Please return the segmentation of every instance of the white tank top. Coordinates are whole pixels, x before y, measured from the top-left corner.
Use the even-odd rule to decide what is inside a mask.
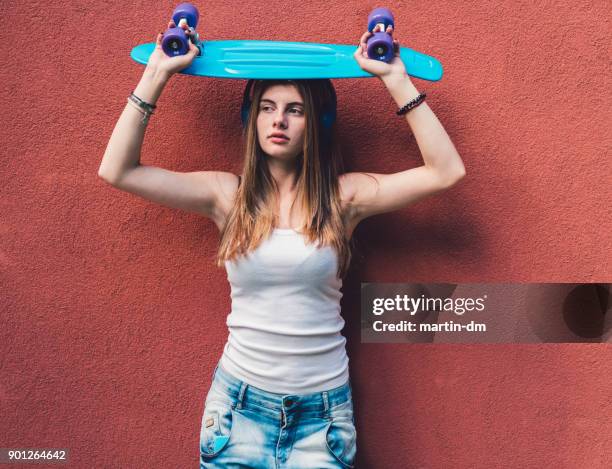
[[[340,333],[345,323],[340,314],[340,305],[342,280],[336,276],[338,261],[336,250],[330,246],[319,247],[319,243],[307,245],[305,236],[292,229],[277,229],[257,249],[234,261],[225,261],[227,277],[231,287],[231,311],[226,320],[229,333],[220,362],[221,366],[231,374],[247,383],[270,392],[288,394],[304,394],[328,390],[343,385],[349,378],[345,339]]]

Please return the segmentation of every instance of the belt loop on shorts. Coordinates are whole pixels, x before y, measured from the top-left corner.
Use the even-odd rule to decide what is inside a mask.
[[[328,392],[326,391],[324,391],[320,394],[322,394],[322,397],[324,405],[324,418],[327,418],[329,415],[329,409]]]
[[[245,393],[248,386],[246,382],[241,382],[241,384],[236,404],[236,408],[238,409],[242,409],[242,404],[244,396]]]

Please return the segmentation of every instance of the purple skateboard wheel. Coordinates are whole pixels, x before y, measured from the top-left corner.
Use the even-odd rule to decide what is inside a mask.
[[[368,40],[366,44],[368,57],[371,59],[389,62],[393,60],[394,54],[393,40],[391,36],[385,32],[388,26],[395,28],[394,23],[394,18],[390,10],[383,8],[377,8],[372,11],[368,17],[368,31],[372,31],[378,23],[383,25],[383,31],[374,33]]]
[[[186,18],[188,26],[195,29],[197,25],[199,18],[199,13],[197,9],[193,4],[189,3],[180,3],[175,9],[172,16],[173,22],[178,26],[181,19]]]
[[[185,33],[183,29],[179,26],[181,19],[185,19],[188,25],[191,29],[195,29],[199,19],[199,13],[196,7],[190,3],[180,3],[175,9],[173,13],[172,18],[176,26],[175,28],[169,28],[164,34],[162,41],[162,48],[165,54],[172,57],[186,54],[189,50],[189,38]]]
[[[169,28],[164,34],[162,41],[162,48],[165,54],[171,57],[186,54],[190,48],[188,43],[189,39],[182,28],[176,27],[174,28]]]

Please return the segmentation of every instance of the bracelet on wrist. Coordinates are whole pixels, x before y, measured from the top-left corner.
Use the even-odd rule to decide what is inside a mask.
[[[146,102],[137,96],[136,96],[133,91],[130,95],[130,98],[134,100],[134,102],[144,109],[150,110],[151,114],[155,108],[156,110],[156,105],[151,104]]]
[[[145,125],[148,123],[150,116],[153,112],[151,108],[143,106],[135,99],[134,99],[131,94],[127,99],[128,103],[133,107],[143,114],[143,118],[142,121]]]
[[[410,101],[396,112],[397,115],[400,116],[405,114],[422,103],[425,99],[426,98],[426,94],[421,92],[418,96]]]

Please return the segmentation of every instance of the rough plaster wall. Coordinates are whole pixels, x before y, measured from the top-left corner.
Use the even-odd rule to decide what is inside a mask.
[[[355,232],[362,252],[344,286],[343,310],[356,402],[359,468],[528,467],[602,468],[610,466],[610,347],[603,345],[359,345],[359,282],[483,281],[609,282],[612,277],[610,213],[610,7],[606,1],[394,2],[385,4],[396,14],[396,35],[401,44],[439,57],[446,71],[441,83],[416,82],[464,159],[468,176],[451,190],[400,211],[368,219]],[[230,291],[223,271],[212,264],[218,236],[214,223],[197,216],[165,208],[112,188],[96,176],[111,131],[143,69],[128,57],[133,45],[151,41],[164,27],[176,2],[5,2],[0,3],[2,126],[0,256],[0,446],[69,447],[74,467],[193,467],[197,464],[200,418],[211,373],[225,343]],[[178,171],[209,169],[241,171],[239,109],[243,82],[175,76],[163,93],[146,135],[141,162]],[[371,2],[212,2],[200,3],[202,37],[213,39],[267,39],[356,44],[371,8],[382,5]],[[395,104],[379,81],[334,80],[339,97],[339,125],[348,169],[390,173],[423,164],[407,123],[394,115]]]

